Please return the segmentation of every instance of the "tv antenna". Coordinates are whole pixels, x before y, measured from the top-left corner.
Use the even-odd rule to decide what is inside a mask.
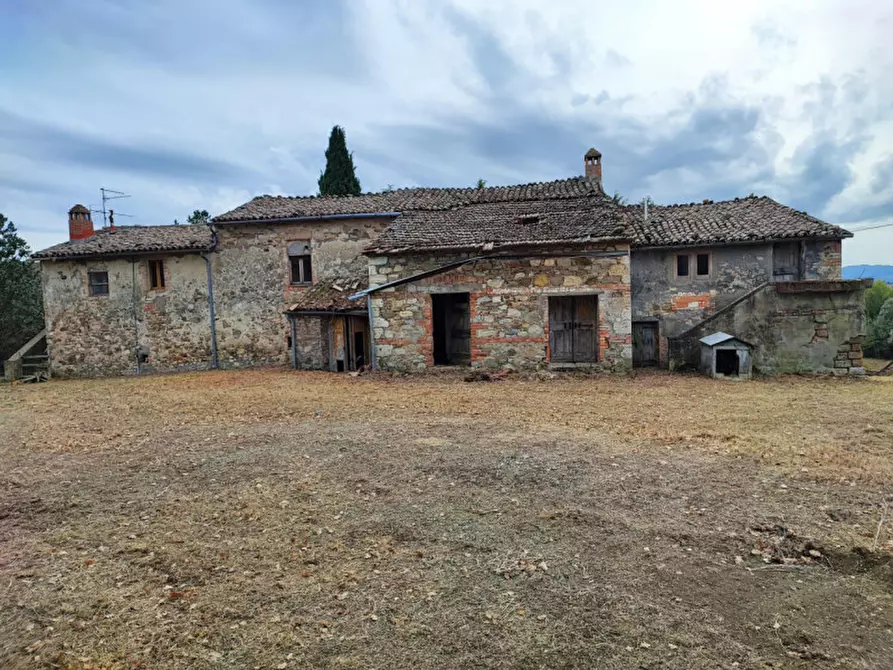
[[[105,227],[110,224],[113,228],[115,216],[124,216],[129,217],[133,215],[119,213],[115,213],[113,209],[107,209],[107,202],[119,199],[130,198],[131,195],[111,189],[101,187],[102,207],[101,211],[103,215],[103,226]]]

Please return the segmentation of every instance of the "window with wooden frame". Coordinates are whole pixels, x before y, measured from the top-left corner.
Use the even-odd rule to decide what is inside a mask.
[[[290,283],[293,285],[312,284],[312,268],[310,246],[309,242],[303,241],[296,241],[288,244],[288,255],[290,270]]]
[[[166,288],[166,284],[164,264],[162,260],[148,260],[148,266],[149,286],[150,290],[162,290]]]
[[[689,268],[690,262],[690,258],[688,254],[676,254],[676,277],[688,277],[690,273]]]
[[[108,272],[102,271],[95,271],[91,272],[88,272],[88,278],[89,296],[107,296],[109,293],[109,283]]]

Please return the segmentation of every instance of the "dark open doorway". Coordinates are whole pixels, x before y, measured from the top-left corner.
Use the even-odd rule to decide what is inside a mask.
[[[433,344],[435,365],[469,365],[471,361],[470,344],[470,301],[468,293],[453,293],[449,294],[432,294]]]
[[[738,351],[734,349],[718,349],[715,351],[716,361],[716,373],[728,376],[737,376],[739,373],[739,360]]]
[[[355,369],[359,369],[367,365],[365,354],[365,331],[359,330],[354,332],[354,345],[353,349],[354,355],[354,361]]]

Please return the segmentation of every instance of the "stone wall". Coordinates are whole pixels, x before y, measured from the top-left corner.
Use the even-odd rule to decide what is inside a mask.
[[[331,317],[305,315],[297,317],[295,322],[296,326],[297,360],[295,366],[302,369],[325,370],[330,368],[328,340]]]
[[[41,262],[48,349],[53,376],[91,376],[137,373],[137,352],[142,353],[141,371],[169,371],[205,367],[210,358],[210,333],[205,262],[198,255],[163,256],[166,282],[165,290],[150,290],[147,265],[145,258]],[[88,272],[109,272],[109,292],[108,296],[89,296]]]
[[[609,370],[625,370],[631,366],[631,318],[628,247],[595,247],[585,250],[592,253],[620,251],[619,256],[574,256],[585,252],[565,250],[564,255],[482,260],[439,274],[375,293],[371,296],[373,336],[379,368],[406,371],[433,366],[432,307],[431,295],[437,293],[470,293],[472,366],[527,369],[549,364],[548,296],[575,295],[598,295],[599,354],[597,368]],[[371,257],[369,267],[371,285],[380,285],[469,257],[456,254],[418,254],[414,255]]]
[[[290,327],[283,312],[305,288],[291,285],[287,246],[294,241],[310,241],[313,281],[329,277],[360,276],[366,271],[366,260],[360,252],[386,226],[390,219],[363,218],[272,224],[232,224],[219,226],[217,250],[213,255],[219,355],[222,366],[236,367],[245,365],[286,364],[291,361],[289,347]],[[298,339],[299,357],[302,366],[328,369],[327,319],[311,318],[299,327]],[[299,324],[308,318],[300,317]]]
[[[803,280],[833,280],[841,278],[842,266],[841,240],[811,240],[804,242],[802,252]]]
[[[729,333],[754,345],[754,367],[758,372],[769,373],[801,372],[862,373],[862,344],[865,323],[864,291],[869,285],[860,280],[850,280],[787,282],[768,285],[679,338],[670,340],[670,361],[673,368],[691,367],[696,364],[699,338],[718,331]]]
[[[137,351],[143,356],[139,372],[182,370],[209,367],[211,343],[205,261],[198,255],[152,256],[165,260],[166,289],[149,291],[147,257],[41,262],[51,369],[56,376],[93,376],[137,373]],[[289,326],[283,312],[305,288],[291,285],[287,247],[290,241],[305,240],[311,244],[313,278],[359,276],[366,272],[366,259],[360,254],[363,248],[389,221],[371,218],[287,224],[234,224],[219,227],[217,250],[210,255],[213,275],[219,362],[221,367],[290,363]],[[329,369],[327,317],[310,316],[298,318],[298,354],[301,367]],[[91,271],[109,272],[109,296],[89,297],[87,273]]]
[[[631,272],[633,320],[656,316],[660,322],[660,337],[665,338],[674,336],[693,326],[705,317],[755,287],[770,280],[772,272],[772,245],[743,245],[698,249],[633,250],[631,257]],[[676,277],[676,255],[681,252],[694,254],[708,251],[711,255],[711,273],[704,277],[695,277],[695,268],[691,267],[689,277]]]
[[[659,351],[661,364],[668,365],[667,338],[677,336],[762,284],[773,281],[773,244],[765,243],[682,249],[632,250],[631,271],[633,320],[659,321]],[[801,243],[801,263],[804,279],[839,279],[841,271],[841,241],[808,240]],[[688,277],[676,277],[676,257],[677,253],[696,254],[706,252],[710,254],[710,274],[702,277],[697,276],[693,264]]]

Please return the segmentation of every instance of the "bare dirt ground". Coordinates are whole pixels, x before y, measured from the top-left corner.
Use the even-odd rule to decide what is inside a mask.
[[[65,382],[0,389],[0,668],[198,668],[893,668],[893,503],[885,507],[893,490],[893,377],[852,380],[781,378],[738,384],[670,374],[467,383],[453,374],[420,378],[360,377],[270,370]]]

